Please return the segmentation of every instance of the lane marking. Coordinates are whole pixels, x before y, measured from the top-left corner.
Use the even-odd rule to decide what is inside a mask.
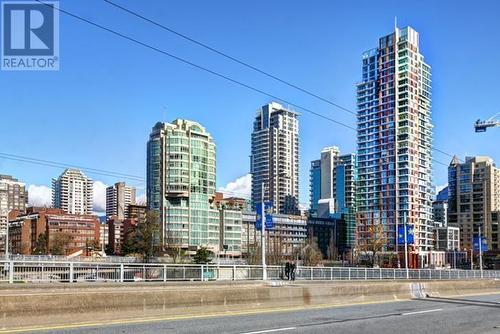
[[[249,332],[241,333],[239,334],[256,334],[267,333],[278,332],[283,331],[294,330],[297,328],[295,327],[288,327],[286,328],[281,328],[265,330]]]
[[[413,315],[420,314],[435,312],[438,312],[444,310],[441,308],[437,309],[433,309],[418,311],[403,313],[400,314],[403,316]]]
[[[400,300],[380,301],[373,301],[342,304],[321,304],[309,306],[299,306],[283,308],[283,307],[252,310],[220,312],[201,314],[193,314],[170,316],[160,316],[129,319],[105,320],[90,322],[82,322],[63,324],[15,327],[10,329],[5,328],[0,330],[0,334],[13,333],[56,330],[70,329],[86,327],[108,327],[112,325],[122,325],[148,323],[166,321],[173,321],[208,318],[232,316],[239,316],[263,314],[274,313],[283,313],[296,311],[322,309],[329,308],[338,308],[362,305],[374,305],[413,301],[410,299],[398,299]]]
[[[64,324],[15,327],[9,329],[0,327],[0,334],[28,332],[73,329],[87,327],[108,327],[114,325],[119,325],[136,324],[167,321],[173,321],[208,318],[231,316],[239,316],[260,314],[273,313],[283,313],[296,311],[347,307],[359,305],[367,305],[386,304],[390,303],[411,301],[416,299],[407,298],[403,298],[398,300],[378,301],[363,302],[342,304],[321,304],[310,306],[299,306],[283,308],[272,308],[255,310],[237,311],[222,312],[201,314],[194,314],[170,316],[160,316],[140,318],[130,319],[104,320],[92,322],[81,322]],[[448,296],[451,297],[480,296],[492,296],[500,295],[496,292],[489,292],[485,293],[463,294]],[[417,312],[410,312],[408,313],[403,313],[400,315],[408,315]],[[425,301],[425,299],[420,300]]]

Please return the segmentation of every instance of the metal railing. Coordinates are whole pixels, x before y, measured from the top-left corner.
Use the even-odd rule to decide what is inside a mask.
[[[0,282],[7,283],[28,283],[67,282],[71,283],[84,282],[148,282],[229,280],[261,280],[263,275],[262,267],[253,265],[181,264],[100,263],[49,261],[0,261]],[[326,280],[330,281],[349,280],[456,280],[479,279],[500,279],[500,271],[482,270],[409,269],[373,268],[345,267],[297,267],[296,274],[296,280]],[[276,280],[283,279],[284,273],[284,266],[267,266],[267,276],[269,280]]]

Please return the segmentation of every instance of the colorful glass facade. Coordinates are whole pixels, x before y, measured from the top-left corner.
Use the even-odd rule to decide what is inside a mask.
[[[415,244],[409,248],[414,254],[431,250],[432,244],[432,198],[431,165],[432,129],[431,118],[431,81],[430,67],[424,62],[424,58],[419,49],[419,34],[409,26],[402,29],[396,28],[392,34],[380,38],[378,47],[364,53],[362,57],[362,80],[357,86],[358,128],[358,182],[357,246],[362,249],[371,239],[370,226],[382,224],[386,243],[385,251],[394,251],[398,248],[396,236],[396,225],[406,222],[415,227]]]

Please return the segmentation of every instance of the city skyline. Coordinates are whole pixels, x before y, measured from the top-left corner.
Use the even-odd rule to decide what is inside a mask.
[[[63,17],[60,28],[68,35],[81,32],[88,35],[95,44],[115,56],[126,50],[143,59],[154,59],[161,73],[172,70],[179,88],[151,74],[151,67],[146,65],[146,75],[137,80],[152,80],[145,90],[132,83],[122,88],[113,87],[112,103],[106,102],[101,94],[96,93],[94,101],[85,101],[95,88],[83,85],[95,82],[81,71],[90,71],[93,75],[102,74],[102,67],[93,68],[83,65],[79,68],[71,68],[71,62],[77,60],[78,45],[62,34],[61,49],[61,71],[56,73],[24,73],[19,76],[4,72],[10,86],[0,93],[6,110],[12,110],[6,117],[7,122],[21,112],[33,121],[43,121],[52,116],[55,134],[40,135],[28,133],[24,139],[14,135],[10,128],[0,134],[0,139],[9,147],[16,147],[16,152],[6,152],[137,175],[145,177],[145,162],[144,142],[150,125],[159,120],[169,121],[176,118],[186,118],[203,123],[214,137],[218,145],[218,189],[248,174],[250,168],[243,164],[232,164],[227,161],[247,159],[250,143],[248,137],[255,108],[271,100],[248,93],[218,80],[183,67]],[[450,44],[459,38],[474,43],[482,42],[472,38],[498,23],[484,19],[499,6],[492,2],[490,8],[456,8],[458,14],[453,20],[464,19],[466,10],[469,18],[482,17],[486,25],[481,27],[472,25],[464,28],[457,24],[440,25],[424,20],[424,6],[417,5],[413,15],[405,14],[404,5],[398,10],[356,25],[343,19],[337,23],[321,24],[315,22],[292,38],[277,30],[267,37],[269,29],[259,28],[244,36],[251,42],[271,43],[274,38],[282,37],[280,47],[290,51],[285,61],[269,59],[234,42],[236,37],[231,34],[227,39],[219,40],[218,36],[227,37],[222,25],[210,26],[206,36],[200,35],[200,25],[190,28],[170,16],[158,18],[203,39],[208,43],[215,43],[228,52],[235,54],[303,86],[321,93],[355,111],[354,83],[360,81],[358,56],[373,44],[373,40],[391,31],[394,15],[398,16],[399,26],[413,25],[421,34],[423,52],[435,71],[433,79],[434,89],[433,103],[435,131],[435,146],[451,154],[465,155],[487,155],[500,162],[498,148],[494,146],[495,130],[482,134],[474,134],[471,124],[478,118],[487,118],[498,110],[497,106],[485,103],[480,97],[494,94],[492,82],[497,67],[487,65],[490,60],[467,49],[458,54],[450,53]],[[308,174],[310,161],[314,159],[322,147],[334,145],[342,147],[345,152],[355,152],[355,136],[347,130],[331,125],[305,113],[301,113],[300,203],[308,203]],[[203,58],[194,60],[205,65],[228,69],[245,81],[250,80],[287,98],[328,116],[353,124],[354,119],[334,109],[310,100],[297,92],[285,89],[239,69],[211,57],[205,62]],[[50,187],[50,179],[61,172],[57,169],[37,167],[29,164],[0,159],[0,167],[3,173],[15,176],[30,186],[36,185]],[[126,61],[108,57],[100,65],[111,66],[99,87],[105,90],[122,76],[115,72],[124,69],[125,76],[136,72]],[[119,136],[123,144],[111,143],[112,149],[105,153],[98,148],[105,139],[111,142],[111,137],[105,129],[110,126],[108,114],[113,115],[123,109],[129,117],[118,120],[116,124],[125,129]],[[70,114],[58,119],[67,112],[82,112],[98,122],[75,124],[76,130],[81,130],[83,125],[90,126],[91,133],[71,130],[70,134],[59,126]],[[324,38],[333,44],[346,43],[343,52],[325,46],[306,44],[309,50],[299,52],[297,43],[318,32],[329,32]],[[68,85],[69,78],[75,75],[81,76],[81,82],[76,82],[67,96],[82,101],[79,105],[69,104],[70,100],[57,92],[58,85]],[[18,101],[27,79],[38,85],[39,94],[31,101]],[[446,184],[447,168],[434,162],[434,185]],[[229,117],[232,126],[228,128],[217,124],[223,110],[228,115],[227,103],[231,105],[231,113],[241,113],[243,117]],[[355,12],[353,7],[338,8],[328,4],[320,4],[331,16]],[[101,177],[88,173],[101,188],[122,180],[118,178]],[[192,107],[187,107],[179,98],[186,98],[188,84],[199,99]],[[61,2],[70,10],[80,11],[83,16],[91,13],[79,2]],[[460,89],[449,78],[457,78],[449,69],[454,67],[463,69]],[[52,150],[45,156],[36,145],[52,146],[60,145],[60,151]],[[156,8],[166,15],[163,6],[152,5],[151,8],[139,8],[152,17]],[[301,69],[298,61],[306,57],[316,62]],[[119,16],[111,21],[119,27],[131,18]],[[452,158],[435,152],[436,159],[447,165]],[[45,81],[55,82],[55,91],[44,91]],[[287,8],[287,13],[293,17],[301,8],[297,5]],[[102,5],[103,16],[114,14],[113,9]],[[460,66],[471,55],[478,57],[476,62]],[[148,26],[142,26],[138,33],[142,36],[152,29]],[[248,189],[248,178],[240,179],[241,189]],[[133,182],[141,196],[144,192],[144,186]],[[437,14],[447,6],[440,4],[433,7]],[[309,9],[304,15],[318,14],[319,9]],[[195,58],[204,54],[202,50],[193,49]],[[226,10],[242,11],[241,4]],[[173,51],[186,47],[176,42]],[[457,123],[448,121],[452,112],[454,120],[463,118]],[[456,134],[461,134],[462,141],[452,140]],[[192,85],[193,80],[201,80],[202,85]],[[238,32],[242,32],[243,26],[235,23]],[[339,32],[341,23],[345,29],[342,37]],[[154,32],[154,36],[165,37],[164,33]],[[162,83],[162,90],[157,90],[154,85]],[[71,159],[66,158],[70,148],[73,155]],[[67,139],[62,142],[56,139],[59,135]],[[454,99],[450,96],[465,96],[468,98]],[[489,77],[483,76],[487,66]],[[496,40],[493,36],[493,47],[497,47]],[[482,80],[475,80],[476,75],[481,75]],[[201,86],[209,93],[200,91]]]

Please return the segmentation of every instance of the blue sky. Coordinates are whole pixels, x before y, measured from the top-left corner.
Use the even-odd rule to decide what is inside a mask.
[[[500,2],[496,1],[276,1],[137,1],[113,0],[170,27],[328,98],[355,111],[355,85],[361,77],[361,53],[377,45],[378,38],[392,31],[396,15],[400,27],[411,25],[420,33],[421,51],[432,68],[434,143],[440,150],[459,155],[488,155],[500,162],[500,129],[492,129],[483,134],[473,133],[473,121],[491,116],[500,110],[498,91],[500,40]],[[145,172],[145,151],[148,134],[156,121],[187,118],[201,122],[213,136],[217,145],[217,185],[224,186],[249,172],[250,135],[255,110],[271,100],[266,97],[239,87],[61,14],[60,23],[60,70],[56,72],[0,72],[0,152],[22,155],[143,176]],[[354,126],[356,121],[353,116],[226,60],[135,18],[99,0],[62,0],[61,7],[197,63]],[[322,147],[336,145],[344,152],[355,151],[355,133],[303,112],[300,118],[301,146],[301,202],[308,202],[308,178],[310,161],[318,157]],[[0,173],[12,174],[29,184],[50,186],[50,178],[58,175],[62,170],[0,159]],[[446,183],[446,167],[435,164],[434,181],[437,186]],[[119,181],[115,178],[89,174],[106,185]],[[437,160],[448,164],[450,157],[435,152]],[[230,188],[242,191],[245,181],[240,179],[240,186]]]

